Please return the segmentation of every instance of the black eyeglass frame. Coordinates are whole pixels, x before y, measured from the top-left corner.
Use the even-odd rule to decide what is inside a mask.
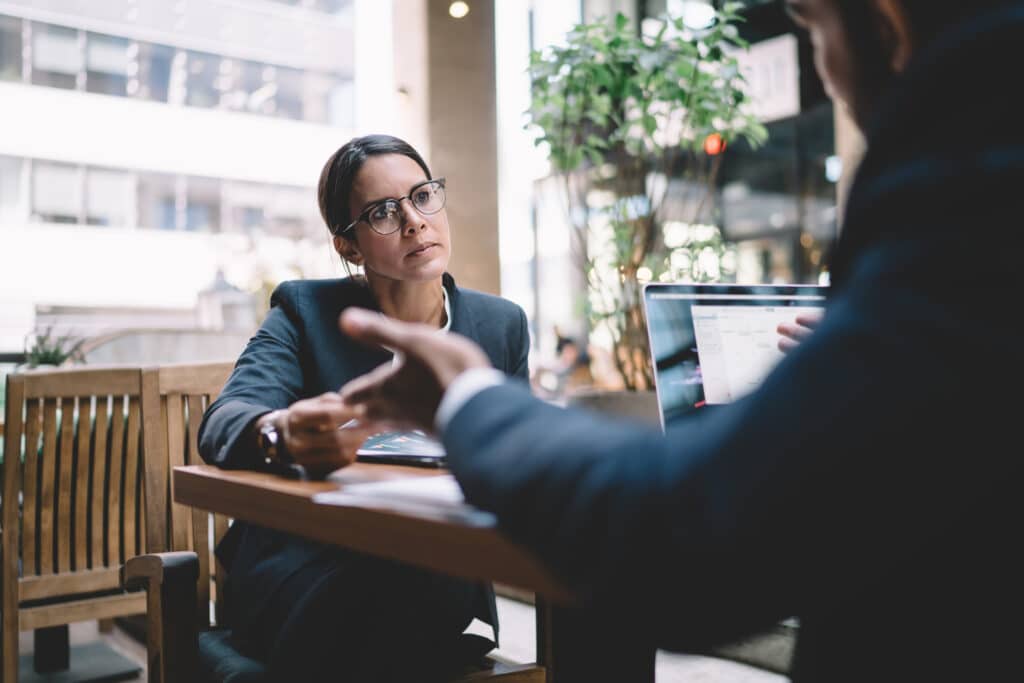
[[[414,209],[422,215],[434,215],[443,209],[446,205],[446,193],[440,207],[436,211],[427,212],[420,209],[412,198],[416,191],[425,186],[435,184],[444,192],[446,185],[446,177],[439,177],[426,180],[415,185],[410,189],[407,195],[397,198],[388,198],[377,201],[366,207],[354,221],[342,229],[338,230],[335,234],[340,236],[351,230],[359,223],[365,221],[373,231],[382,236],[390,235],[401,229],[400,227],[387,233],[383,233],[376,229],[371,221],[367,218],[369,213],[383,204],[393,201],[400,206],[403,200],[409,199]]]

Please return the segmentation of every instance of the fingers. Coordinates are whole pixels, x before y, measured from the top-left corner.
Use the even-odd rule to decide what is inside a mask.
[[[395,366],[389,362],[379,366],[372,371],[348,382],[337,392],[342,402],[349,405],[364,404],[383,392],[383,388],[386,382],[400,370],[400,366]]]
[[[297,463],[303,466],[312,474],[322,474],[348,465],[355,461],[358,448],[371,436],[380,431],[379,425],[360,424],[324,433],[306,433],[294,439],[295,449],[291,452]]]
[[[337,393],[329,392],[317,397],[296,402],[288,409],[286,431],[291,434],[302,432],[328,432],[335,429],[342,424],[358,416],[358,411],[354,410],[352,406],[347,405]]]
[[[812,311],[797,315],[795,318],[796,323],[806,328],[810,331],[820,323],[824,316],[824,311]]]
[[[813,330],[800,324],[792,323],[780,323],[777,327],[777,332],[782,336],[798,342],[807,338],[813,331]]]
[[[783,353],[787,353],[797,348],[799,344],[799,342],[793,340],[785,337],[781,337],[778,341],[778,346],[779,350]]]

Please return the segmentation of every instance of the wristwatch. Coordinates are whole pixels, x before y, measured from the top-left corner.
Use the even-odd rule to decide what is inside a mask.
[[[274,420],[268,420],[259,428],[258,443],[264,454],[267,464],[291,464],[295,461],[288,452],[286,447],[283,433],[278,428]]]

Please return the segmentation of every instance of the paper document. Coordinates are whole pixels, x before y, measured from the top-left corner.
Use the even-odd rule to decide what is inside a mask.
[[[461,489],[452,474],[423,477],[409,477],[345,485],[343,489],[315,494],[312,500],[317,503],[342,506],[384,509],[464,522],[477,526],[493,526],[496,522],[494,516],[471,506],[466,503]]]

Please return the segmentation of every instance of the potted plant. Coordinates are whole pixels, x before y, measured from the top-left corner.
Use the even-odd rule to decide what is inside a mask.
[[[24,367],[35,368],[42,366],[58,366],[70,361],[84,362],[81,350],[85,339],[76,339],[71,335],[54,336],[52,326],[26,338],[26,346]]]
[[[699,32],[688,29],[681,18],[663,17],[656,32],[641,36],[622,13],[611,22],[581,23],[569,31],[565,44],[532,53],[530,69],[532,97],[529,117],[539,133],[534,143],[546,146],[553,171],[562,180],[578,260],[589,288],[586,304],[591,331],[602,330],[611,341],[614,364],[627,390],[653,389],[653,370],[647,343],[642,304],[642,284],[653,279],[711,281],[729,276],[728,250],[711,221],[714,180],[726,147],[740,137],[757,147],[767,139],[767,130],[748,112],[735,52],[746,47],[737,30],[741,3],[731,2],[718,9],[713,25]],[[671,204],[674,221],[666,222],[666,204]]]

